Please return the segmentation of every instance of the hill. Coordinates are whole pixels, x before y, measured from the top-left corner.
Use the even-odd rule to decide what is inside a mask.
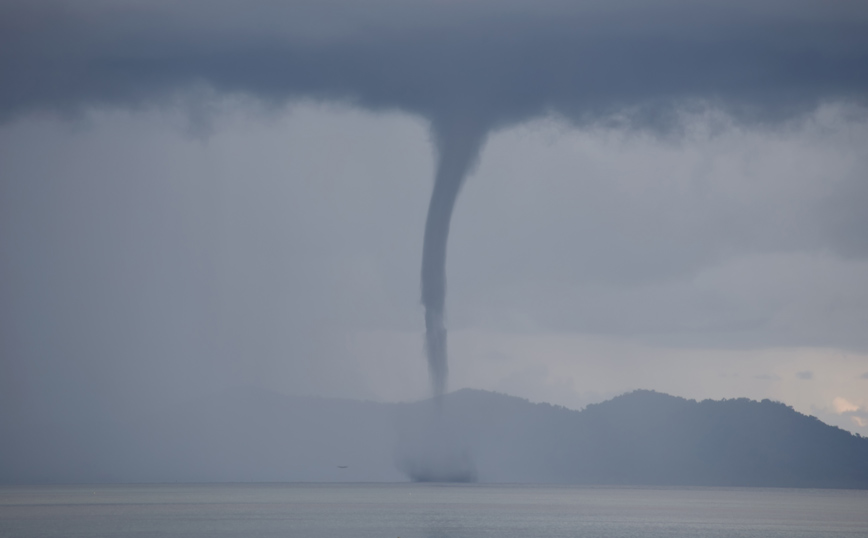
[[[766,400],[760,402],[743,399],[697,402],[650,391],[637,391],[576,411],[473,391],[460,391],[445,402],[445,409],[457,437],[465,439],[476,459],[480,481],[606,484],[868,488],[868,440],[804,415],[783,404]]]
[[[320,481],[372,481],[439,480],[497,482],[662,485],[868,488],[868,440],[801,414],[781,403],[743,399],[697,402],[650,391],[637,391],[576,411],[485,391],[463,390],[448,395],[438,404],[431,401],[391,404],[280,395],[264,391],[247,390],[226,392],[148,417],[111,424],[86,424],[49,429],[26,425],[5,425],[0,448],[0,481],[8,483],[115,482]]]

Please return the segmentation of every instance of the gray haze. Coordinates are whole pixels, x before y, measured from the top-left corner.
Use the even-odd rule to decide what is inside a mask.
[[[449,388],[486,388],[577,408],[640,387],[696,398],[769,397],[868,435],[868,181],[868,102],[868,8],[863,1],[643,2],[346,0],[294,1],[0,0],[0,427],[38,445],[102,432],[106,423],[126,423],[240,384],[284,392],[389,400],[416,399]],[[428,367],[421,361],[420,258]],[[446,241],[449,251],[449,365],[446,338]],[[468,466],[457,438],[457,468]]]

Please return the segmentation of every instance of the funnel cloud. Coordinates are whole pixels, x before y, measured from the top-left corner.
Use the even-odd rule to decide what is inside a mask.
[[[426,222],[421,275],[422,301],[425,308],[426,352],[434,397],[441,397],[446,389],[448,369],[447,332],[445,327],[446,255],[450,223],[456,200],[465,178],[475,165],[486,136],[486,127],[462,118],[458,118],[451,121],[434,123],[432,128],[434,141],[438,152],[436,174]]]

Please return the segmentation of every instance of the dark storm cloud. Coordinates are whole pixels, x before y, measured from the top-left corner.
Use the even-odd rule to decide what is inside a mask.
[[[828,97],[864,101],[868,80],[868,7],[862,2],[790,1],[738,2],[501,2],[343,1],[250,2],[76,1],[5,1],[0,9],[0,110],[5,118],[32,109],[67,109],[96,104],[138,104],[163,99],[185,85],[204,83],[222,92],[246,92],[272,101],[305,96],[346,100],[369,108],[397,108],[447,122],[450,117],[471,115],[481,124],[494,127],[553,110],[576,120],[587,120],[629,108],[640,122],[665,123],[672,105],[691,99],[707,100],[745,118],[764,119],[788,117]]]

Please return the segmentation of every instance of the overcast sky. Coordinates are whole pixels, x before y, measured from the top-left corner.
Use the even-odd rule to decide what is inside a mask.
[[[450,388],[482,388],[576,408],[640,387],[692,398],[770,398],[868,436],[868,6],[858,1],[679,2],[443,1],[189,2],[87,0],[79,2],[0,1],[0,396],[5,415],[31,418],[85,414],[126,415],[240,384],[286,392],[391,401],[421,399],[429,395],[419,277],[425,220],[438,151],[435,141],[456,124],[489,133],[453,214],[447,264]]]

